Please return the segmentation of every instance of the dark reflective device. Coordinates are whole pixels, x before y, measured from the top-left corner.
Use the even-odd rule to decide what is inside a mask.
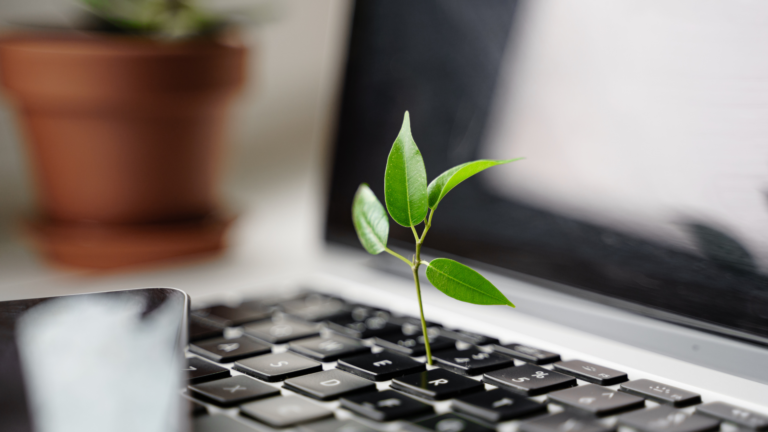
[[[22,368],[16,336],[17,323],[26,313],[41,304],[66,297],[124,299],[126,304],[135,305],[137,300],[144,305],[141,317],[146,317],[161,306],[167,304],[182,311],[179,315],[185,319],[189,302],[186,294],[179,290],[167,288],[147,288],[142,289],[46,298],[31,299],[0,302],[0,372],[0,419],[2,419],[2,430],[10,432],[27,432],[32,431],[30,408],[23,376]],[[179,323],[180,332],[176,343],[180,356],[186,340],[186,326]]]

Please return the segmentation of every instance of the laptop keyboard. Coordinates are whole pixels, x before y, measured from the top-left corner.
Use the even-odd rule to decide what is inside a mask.
[[[235,307],[217,306],[191,312],[187,366],[189,385],[183,392],[190,402],[196,432],[214,432],[286,430],[299,432],[434,431],[440,432],[501,431],[544,432],[606,432],[625,428],[638,431],[693,432],[751,430],[768,432],[768,417],[729,404],[704,400],[694,392],[646,379],[634,379],[623,372],[526,345],[499,342],[496,338],[428,322],[434,366],[425,366],[425,349],[419,320],[319,293],[306,293],[284,301],[252,300]]]

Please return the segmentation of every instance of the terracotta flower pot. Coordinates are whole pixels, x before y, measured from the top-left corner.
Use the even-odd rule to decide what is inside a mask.
[[[245,48],[211,41],[198,41],[174,43],[105,35],[9,35],[0,39],[0,71],[6,92],[15,104],[27,142],[39,196],[40,218],[33,224],[49,254],[62,261],[83,265],[106,266],[102,264],[89,264],[82,251],[88,244],[96,248],[91,252],[120,254],[120,238],[127,229],[135,234],[145,226],[156,244],[162,233],[155,225],[171,227],[175,223],[188,227],[201,223],[205,240],[190,252],[196,252],[221,246],[221,236],[211,245],[211,223],[222,225],[215,217],[217,208],[216,183],[220,150],[229,102],[244,81]],[[66,243],[78,246],[76,262],[61,256]],[[98,240],[86,234],[94,224],[98,226]],[[143,260],[133,256],[125,264]],[[108,239],[111,227],[115,238]],[[67,230],[80,233],[74,237]]]

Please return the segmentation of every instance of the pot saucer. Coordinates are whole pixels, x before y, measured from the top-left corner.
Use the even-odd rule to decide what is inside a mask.
[[[29,218],[24,221],[24,225],[35,246],[46,258],[54,263],[77,267],[95,269],[112,269],[173,260],[184,257],[213,253],[222,250],[225,245],[224,236],[235,217],[217,214],[198,219],[167,223],[143,224],[106,224],[82,222],[68,222],[54,221],[43,218]]]

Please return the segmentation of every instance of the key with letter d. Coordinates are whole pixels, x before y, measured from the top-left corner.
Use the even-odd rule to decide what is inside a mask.
[[[368,391],[375,391],[376,387],[374,383],[367,380],[337,369],[332,369],[286,380],[283,388],[289,390],[320,400],[330,400],[335,399],[343,395]]]

